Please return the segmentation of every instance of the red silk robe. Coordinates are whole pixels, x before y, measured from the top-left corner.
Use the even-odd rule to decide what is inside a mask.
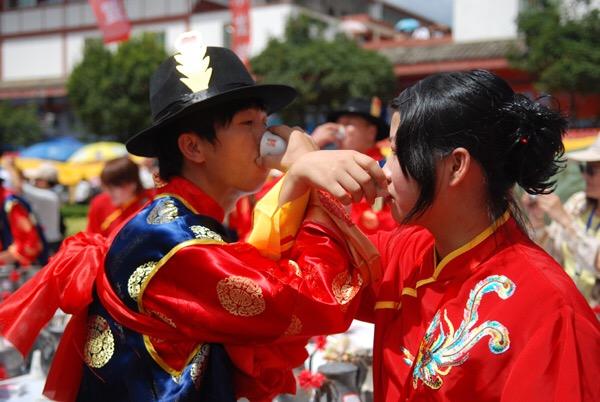
[[[141,288],[138,303],[144,313],[137,313],[126,307],[111,288],[104,273],[103,260],[111,239],[85,233],[69,238],[59,252],[43,270],[0,306],[0,332],[24,354],[30,349],[38,332],[59,306],[66,312],[74,314],[61,341],[44,391],[51,399],[72,400],[76,395],[80,375],[81,359],[88,347],[83,345],[86,332],[87,305],[91,302],[94,286],[103,305],[115,320],[135,331],[148,335],[147,349],[159,366],[169,373],[182,369],[200,342],[223,343],[235,367],[236,393],[253,401],[271,400],[275,394],[295,391],[295,382],[291,369],[302,363],[306,357],[304,345],[311,335],[345,331],[356,312],[355,298],[363,282],[358,270],[350,270],[348,249],[338,232],[316,223],[305,221],[300,228],[293,246],[282,259],[275,261],[262,256],[253,246],[241,243],[226,244],[218,240],[211,231],[199,233],[200,238],[175,247],[157,263],[148,280]],[[182,178],[175,178],[166,186],[159,189],[159,193],[176,196],[199,214],[223,220],[223,210],[198,188]],[[103,358],[111,359],[110,352],[108,348]]]
[[[513,219],[506,215],[499,220],[500,227],[494,231],[493,226],[436,264],[433,239],[430,233],[421,228],[409,227],[378,235],[373,238],[381,253],[384,279],[378,289],[367,288],[359,318],[375,323],[374,368],[375,401],[600,401],[600,325],[571,280],[554,260],[527,238]]]

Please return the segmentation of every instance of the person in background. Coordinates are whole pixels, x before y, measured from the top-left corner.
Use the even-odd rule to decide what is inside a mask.
[[[58,250],[65,235],[66,229],[63,217],[61,211],[61,202],[59,194],[54,189],[58,188],[58,170],[52,165],[47,163],[43,164],[36,168],[26,170],[22,173],[16,165],[14,158],[4,158],[3,164],[10,176],[11,180],[11,189],[15,194],[23,197],[29,204],[38,222],[42,229],[47,245],[49,255],[51,256]]]
[[[14,194],[3,186],[3,180],[0,180],[0,265],[15,264],[22,266],[29,266],[33,264],[45,264],[48,257],[45,242],[42,231],[38,224],[29,204],[22,198]]]
[[[88,215],[87,231],[107,236],[135,213],[152,198],[153,190],[146,190],[142,185],[140,178],[138,165],[125,156],[107,162],[100,175],[103,191],[91,200]]]
[[[598,205],[600,198],[600,135],[593,144],[586,149],[567,153],[568,160],[578,163],[585,183],[585,190],[572,195],[563,205],[559,197],[555,194],[540,195],[535,197],[524,195],[522,200],[534,230],[536,241],[550,253],[563,267],[592,306],[597,306],[600,302],[600,243],[600,209]],[[551,220],[550,224],[546,226],[545,215]]]
[[[505,80],[485,70],[434,74],[405,89],[392,103],[391,138],[393,153],[383,168],[389,182],[387,200],[399,225],[395,231],[379,232],[371,238],[382,257],[383,280],[378,284],[362,291],[361,308],[356,318],[375,323],[374,360],[374,401],[586,401],[600,401],[600,323],[568,275],[553,258],[529,238],[513,191],[516,183],[529,194],[543,194],[553,190],[553,178],[562,165],[562,137],[568,124],[563,116],[513,91]],[[291,168],[287,177],[320,186],[327,172],[361,169],[351,154],[343,158],[344,151],[322,151],[304,155]],[[345,190],[336,185],[324,187],[342,200],[349,199]]]
[[[316,144],[322,149],[332,145],[337,149],[352,150],[365,154],[378,161],[384,161],[385,157],[379,144],[389,136],[389,126],[382,116],[382,105],[379,98],[373,96],[372,100],[361,98],[351,99],[340,109],[329,114],[327,118],[328,122],[315,128],[311,136]],[[392,230],[396,225],[388,206],[384,205],[379,198],[372,206],[364,200],[352,205],[351,213],[352,219],[364,233],[370,235],[382,230]]]

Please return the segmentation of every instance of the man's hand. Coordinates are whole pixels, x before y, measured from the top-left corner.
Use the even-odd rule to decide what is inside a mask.
[[[279,136],[285,140],[287,144],[286,150],[282,155],[264,156],[260,156],[258,162],[259,165],[286,172],[290,167],[294,163],[304,154],[318,150],[318,148],[308,134],[302,129],[298,127],[290,127],[282,125],[268,127],[268,131]]]

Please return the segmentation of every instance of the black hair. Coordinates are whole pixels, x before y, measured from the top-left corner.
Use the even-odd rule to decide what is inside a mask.
[[[405,222],[424,213],[432,203],[435,195],[435,169],[436,161],[459,147],[464,147],[481,166],[485,174],[488,193],[488,206],[490,217],[496,220],[508,207],[520,218],[521,214],[511,192],[516,182],[529,194],[544,194],[552,191],[556,182],[551,178],[564,166],[562,136],[567,128],[567,121],[561,114],[514,92],[505,80],[486,70],[475,70],[467,72],[455,72],[435,74],[424,79],[403,91],[392,103],[392,108],[400,112],[400,123],[395,138],[396,153],[403,173],[417,181],[420,188],[420,195],[415,205],[405,218]]]
[[[265,110],[264,102],[256,99],[244,99],[235,101],[195,114],[191,113],[184,117],[182,117],[166,127],[158,139],[159,144],[157,158],[160,178],[165,181],[169,180],[174,176],[180,175],[183,165],[183,156],[178,145],[178,139],[181,134],[190,132],[194,133],[212,144],[217,142],[215,126],[220,126],[227,127],[231,122],[236,113],[246,109],[255,108]]]

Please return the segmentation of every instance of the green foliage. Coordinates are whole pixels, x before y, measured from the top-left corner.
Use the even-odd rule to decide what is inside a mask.
[[[148,84],[151,74],[167,56],[162,44],[154,34],[146,33],[121,44],[113,54],[98,40],[91,40],[86,43],[82,62],[75,67],[68,80],[68,96],[76,112],[88,130],[101,136],[110,136],[124,142],[133,134],[150,124],[150,110],[148,98]]]
[[[374,52],[360,48],[354,41],[340,35],[332,40],[326,40],[324,36],[324,25],[305,16],[301,16],[288,21],[284,40],[271,39],[263,52],[251,60],[252,71],[265,83],[284,83],[295,87],[300,93],[299,98],[282,113],[288,124],[301,124],[308,110],[316,110],[326,111],[340,107],[348,98],[378,96],[385,99],[391,95],[394,87],[394,77],[392,63],[384,57]]]
[[[42,131],[35,105],[21,106],[12,106],[8,101],[0,102],[0,144],[6,148],[22,146],[26,146],[41,140],[42,135]]]
[[[568,14],[559,1],[546,0],[536,3],[521,13],[518,18],[518,29],[524,36],[526,47],[525,52],[515,52],[511,57],[512,64],[534,75],[538,87],[542,90],[550,92],[562,92],[588,94],[600,92],[600,10],[587,7],[588,0],[580,0],[576,2],[578,12],[572,11]]]

